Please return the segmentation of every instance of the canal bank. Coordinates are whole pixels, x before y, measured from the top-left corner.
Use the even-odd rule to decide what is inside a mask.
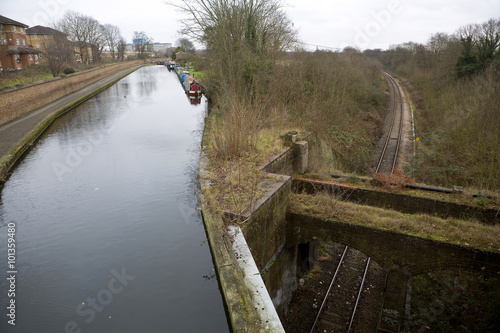
[[[388,279],[383,308],[376,316],[381,318],[382,311],[399,314],[393,321],[400,326],[405,304],[406,287],[409,277],[435,270],[456,269],[470,270],[480,274],[487,272],[495,276],[500,269],[498,264],[499,252],[482,251],[470,246],[459,246],[427,239],[420,233],[408,236],[402,229],[398,232],[384,230],[380,226],[369,229],[360,228],[354,221],[346,220],[325,223],[311,217],[312,204],[304,205],[302,215],[298,216],[291,214],[288,208],[293,191],[302,192],[299,188],[303,181],[297,179],[292,182],[289,176],[303,173],[310,168],[312,156],[317,156],[323,145],[313,136],[306,136],[303,140],[299,138],[260,169],[268,175],[266,180],[258,182],[249,190],[265,193],[251,207],[249,211],[239,214],[221,209],[222,204],[213,200],[216,196],[213,192],[222,187],[216,180],[215,172],[210,170],[210,164],[207,157],[200,167],[204,219],[216,266],[229,310],[229,314],[234,332],[247,332],[247,327],[262,330],[270,329],[270,318],[286,318],[287,309],[304,273],[308,273],[317,260],[321,244],[336,241],[374,256],[381,262]],[[418,207],[429,216],[429,225],[434,226],[430,216],[439,215],[446,219],[453,216],[473,217],[483,222],[484,226],[489,228],[498,225],[498,219],[488,210],[456,205],[449,211],[450,204],[436,200],[393,195],[380,191],[369,191],[365,198],[379,199],[368,202],[389,209],[378,201],[390,203],[397,207]],[[331,195],[338,194],[327,201],[333,210],[337,200],[345,200],[339,194],[356,190],[353,186],[335,183],[335,188],[326,188],[331,182],[317,181],[308,183],[317,193],[321,190]],[[229,175],[233,171],[215,162],[211,163]],[[283,331],[283,327],[276,323],[272,329],[277,332]],[[228,194],[228,200],[235,200],[239,196]],[[376,255],[384,245],[387,253]],[[420,255],[421,263],[414,259],[416,254]],[[246,258],[246,253],[251,253],[251,260]],[[374,234],[365,234],[368,229]],[[257,276],[258,284],[252,281]],[[262,289],[268,293],[263,297]],[[305,308],[313,305],[304,303]],[[450,229],[454,221],[449,221]]]
[[[23,158],[3,186],[0,199],[0,247],[6,252],[7,223],[16,223],[17,278],[19,289],[16,293],[17,316],[15,331],[4,321],[0,321],[0,331],[51,332],[80,329],[84,332],[229,332],[224,308],[198,207],[197,176],[204,111],[204,105],[193,106],[189,103],[176,77],[163,66],[148,66],[134,72],[57,119]],[[7,272],[6,261],[0,259],[0,271]],[[6,290],[6,279],[1,279],[0,290]],[[0,299],[0,308],[6,309],[6,299]]]
[[[106,70],[110,75],[94,82],[80,89],[49,103],[31,112],[4,124],[0,125],[0,182],[5,181],[9,172],[15,165],[18,160],[24,155],[55,119],[118,81],[122,78],[133,72],[142,66],[135,63],[130,67],[113,72],[108,67]],[[99,75],[95,69],[92,73]],[[39,85],[51,84],[53,83],[43,83]]]

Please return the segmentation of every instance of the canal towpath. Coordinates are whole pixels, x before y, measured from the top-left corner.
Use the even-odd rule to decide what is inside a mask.
[[[139,65],[121,70],[88,85],[76,91],[58,99],[23,116],[4,124],[0,125],[0,181],[4,178],[10,168],[14,165],[16,161],[24,152],[31,143],[29,142],[32,137],[37,136],[37,132],[43,130],[44,124],[56,115],[64,112],[79,104],[74,101],[78,101],[82,102],[101,91],[110,85],[143,66]]]

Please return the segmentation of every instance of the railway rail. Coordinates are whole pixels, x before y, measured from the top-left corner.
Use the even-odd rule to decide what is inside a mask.
[[[392,76],[384,72],[384,75],[389,83],[390,93],[389,105],[388,109],[392,116],[389,130],[387,131],[382,152],[375,167],[375,173],[393,173],[396,167],[398,155],[401,143],[403,126],[403,96],[399,87],[399,86]]]
[[[364,287],[367,280],[367,274],[370,269],[370,258],[361,252],[357,250],[345,246],[329,286],[312,327],[309,333],[320,332],[352,332],[354,322],[363,292]]]

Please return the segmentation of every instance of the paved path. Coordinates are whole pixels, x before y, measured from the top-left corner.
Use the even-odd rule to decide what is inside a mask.
[[[114,81],[138,69],[141,66],[135,66],[117,72],[105,78],[99,80],[89,85],[44,106],[28,114],[0,126],[0,161],[22,142],[43,123],[43,121],[59,110],[73,102]]]

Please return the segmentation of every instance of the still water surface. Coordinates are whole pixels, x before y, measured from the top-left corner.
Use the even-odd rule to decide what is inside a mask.
[[[0,332],[81,332],[102,333],[125,332],[229,332],[220,291],[214,276],[213,264],[197,203],[197,185],[196,174],[205,107],[205,102],[198,106],[190,105],[176,76],[163,66],[141,68],[61,118],[55,123],[16,169],[0,192],[0,303],[1,307]],[[7,232],[7,223],[16,224],[16,327],[7,324]]]

